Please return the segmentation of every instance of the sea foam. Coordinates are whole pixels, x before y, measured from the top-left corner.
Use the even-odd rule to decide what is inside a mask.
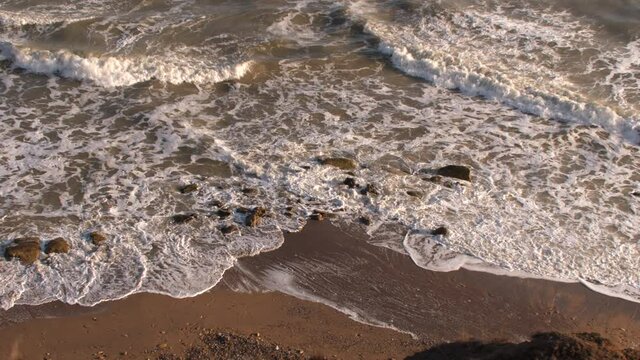
[[[7,41],[0,43],[0,59],[10,61],[13,66],[35,74],[56,75],[66,78],[78,80],[87,80],[105,87],[115,87],[126,86],[153,79],[175,84],[187,83],[202,84],[219,82],[243,77],[250,69],[252,63],[248,61],[232,65],[222,65],[214,67],[206,63],[195,60],[189,62],[185,61],[154,58],[146,56],[134,57],[104,57],[90,56],[84,57],[65,50],[52,51],[18,47]]]

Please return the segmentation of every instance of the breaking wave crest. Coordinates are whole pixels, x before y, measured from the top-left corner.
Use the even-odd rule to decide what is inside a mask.
[[[154,79],[173,84],[189,83],[200,84],[215,83],[243,77],[250,69],[251,61],[228,65],[215,65],[193,59],[187,62],[176,59],[165,59],[143,56],[134,58],[82,56],[64,50],[52,51],[18,47],[8,42],[0,42],[0,59],[11,62],[12,66],[34,74],[53,75],[82,81],[86,80],[108,88],[126,86]]]

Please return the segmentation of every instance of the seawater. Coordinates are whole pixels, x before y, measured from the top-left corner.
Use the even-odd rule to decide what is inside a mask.
[[[283,243],[283,231],[300,231],[314,209],[333,213],[349,226],[363,226],[373,243],[410,256],[417,266],[441,272],[464,268],[565,281],[581,281],[596,290],[635,301],[640,300],[640,156],[640,4],[632,1],[581,2],[575,1],[259,1],[17,1],[0,1],[0,238],[4,247],[14,238],[34,234],[46,240],[61,236],[73,244],[70,254],[45,257],[31,267],[15,261],[0,261],[0,303],[3,308],[54,301],[91,305],[142,291],[179,297],[193,296],[212,288],[237,259],[278,248]],[[429,182],[435,169],[453,163],[472,168],[472,181]],[[230,217],[219,217],[220,208],[236,209],[266,207],[268,216],[255,228],[242,226],[246,214],[235,210]],[[352,173],[319,163],[322,157],[349,157],[359,164]],[[379,193],[366,195],[341,184],[348,175],[361,184],[374,184]],[[107,246],[94,247],[86,235],[96,229],[108,235]],[[196,221],[176,225],[173,214],[196,213]],[[451,231],[446,237],[430,235],[432,229],[445,225]],[[224,235],[220,228],[236,222],[241,231]],[[198,184],[198,190],[184,195],[178,189],[187,184]],[[368,227],[358,223],[362,216],[372,220]]]

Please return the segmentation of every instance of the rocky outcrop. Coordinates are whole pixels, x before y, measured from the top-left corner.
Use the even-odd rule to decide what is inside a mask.
[[[255,227],[259,226],[262,221],[262,219],[266,214],[266,209],[265,209],[261,207],[257,207],[249,211],[245,221],[245,225],[251,227]]]
[[[345,170],[353,170],[357,168],[357,163],[353,160],[348,158],[336,157],[331,157],[333,158],[328,158],[320,159],[319,162],[324,165],[328,165],[336,167]]]
[[[57,238],[48,242],[45,246],[45,254],[60,253],[68,253],[70,249],[70,245],[69,244],[65,239],[61,238]]]
[[[36,237],[27,237],[23,238],[18,238],[13,241],[10,245],[5,248],[4,256],[9,260],[14,258],[19,259],[22,263],[27,264],[32,264],[37,261],[40,255],[40,239]]]
[[[89,233],[89,238],[93,244],[97,246],[101,245],[107,241],[107,239],[106,235],[100,232],[96,231]]]
[[[469,168],[465,166],[457,165],[448,165],[437,170],[435,174],[446,177],[454,178],[466,181],[471,181],[471,172]]]

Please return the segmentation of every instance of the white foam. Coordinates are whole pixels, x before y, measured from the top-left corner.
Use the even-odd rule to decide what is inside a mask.
[[[560,13],[554,15],[535,13],[529,16],[538,16],[544,20],[539,23],[531,20],[513,19],[498,11],[488,14],[482,13],[473,9],[458,13],[444,14],[425,19],[418,25],[414,23],[400,24],[378,20],[371,4],[361,1],[350,3],[351,14],[365,22],[365,30],[380,39],[379,50],[390,57],[394,66],[408,75],[424,79],[442,88],[462,91],[465,95],[478,96],[510,106],[526,113],[548,118],[588,125],[596,125],[635,144],[640,143],[640,119],[638,115],[622,116],[610,107],[598,103],[598,99],[588,99],[585,95],[591,88],[582,89],[567,80],[565,74],[554,69],[551,64],[537,64],[539,58],[550,57],[561,64],[560,50],[571,49],[582,51],[581,46],[591,46],[591,31],[575,22],[563,21],[567,14]],[[618,66],[627,67],[630,61],[621,61]],[[524,54],[528,56],[527,60],[516,60]],[[539,44],[554,43],[553,47]],[[521,42],[528,42],[524,49]]]
[[[175,84],[187,83],[202,84],[219,82],[243,77],[251,69],[251,61],[233,65],[223,65],[215,67],[211,64],[196,61],[188,62],[177,59],[162,59],[144,56],[127,58],[121,57],[83,57],[64,50],[52,51],[17,47],[8,42],[0,42],[0,59],[10,61],[14,66],[36,74],[57,75],[67,78],[79,80],[87,80],[105,87],[115,87],[126,86],[153,79]]]

